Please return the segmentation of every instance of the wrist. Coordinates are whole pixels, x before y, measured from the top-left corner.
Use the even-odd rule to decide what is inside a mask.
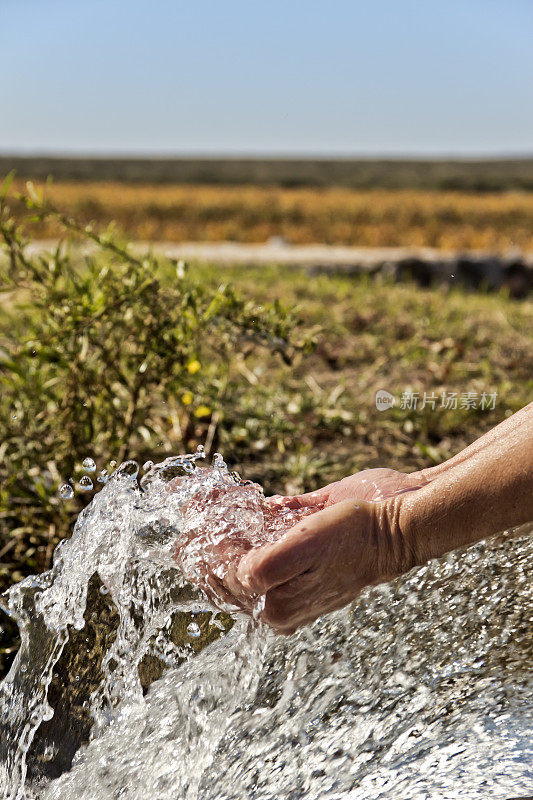
[[[395,510],[398,533],[404,543],[404,547],[407,557],[406,561],[407,570],[425,563],[429,560],[444,554],[438,546],[442,524],[440,520],[438,511],[435,507],[435,494],[429,489],[431,481],[427,482],[423,492],[415,492],[400,496]]]
[[[418,489],[389,498],[383,502],[383,508],[380,512],[385,521],[383,526],[388,542],[387,549],[391,555],[391,578],[403,574],[435,557],[439,557],[453,547],[443,546],[446,523],[436,501],[437,497],[431,486],[431,482],[427,481]]]
[[[421,553],[416,530],[406,516],[405,509],[407,498],[415,494],[417,490],[413,490],[386,499],[380,502],[374,503],[377,529],[379,530],[381,559],[379,566],[380,580],[385,581],[393,579],[409,571],[426,560]]]
[[[415,564],[421,564],[432,558],[440,557],[448,552],[494,535],[501,531],[527,522],[533,508],[531,501],[527,502],[526,498],[531,498],[531,469],[523,465],[518,469],[512,454],[498,448],[494,459],[487,458],[487,453],[477,453],[466,459],[450,466],[416,491],[402,494],[397,512],[397,525],[413,557]]]

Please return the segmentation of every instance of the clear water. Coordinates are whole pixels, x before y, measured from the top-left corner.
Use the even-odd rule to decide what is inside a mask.
[[[234,800],[253,798],[403,798],[507,798],[533,795],[532,634],[533,584],[530,573],[533,541],[527,533],[480,544],[431,563],[394,582],[365,591],[351,607],[331,615],[287,638],[279,637],[229,606],[234,626],[190,583],[210,569],[225,570],[220,543],[254,546],[279,537],[296,519],[296,511],[273,515],[259,488],[232,476],[219,456],[211,467],[198,467],[199,454],[149,465],[139,487],[136,463],[122,464],[79,518],[72,538],[58,547],[51,572],[16,585],[3,600],[6,608],[19,622],[22,646],[0,693],[3,797],[120,799],[127,798]],[[32,740],[42,723],[54,724],[54,710],[46,699],[54,667],[73,632],[86,625],[88,586],[95,572],[117,610],[117,634],[104,656],[101,681],[86,702],[92,722],[92,740],[76,754],[71,770],[57,778],[38,780],[27,766]],[[149,654],[164,663],[161,677],[144,693],[138,667]],[[186,615],[182,640],[167,636],[175,614]],[[196,647],[206,630],[220,637],[201,650]]]

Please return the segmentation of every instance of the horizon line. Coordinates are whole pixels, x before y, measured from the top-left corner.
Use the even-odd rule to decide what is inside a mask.
[[[109,151],[55,150],[33,150],[9,151],[0,149],[0,158],[33,158],[87,160],[173,160],[177,161],[188,160],[202,160],[215,161],[219,160],[266,161],[413,161],[516,161],[533,160],[533,153],[515,152],[456,153],[444,152],[424,153],[387,152],[379,153],[310,153],[280,151],[276,152],[202,151],[179,152],[165,151]]]

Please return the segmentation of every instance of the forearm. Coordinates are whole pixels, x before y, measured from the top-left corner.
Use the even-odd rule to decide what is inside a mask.
[[[448,460],[438,465],[420,471],[420,475],[426,480],[430,481],[462,463],[473,456],[490,447],[496,442],[504,449],[507,445],[507,440],[512,441],[516,431],[529,427],[530,432],[533,421],[533,402],[532,402],[477,439],[470,445]]]
[[[395,512],[399,531],[411,550],[415,563],[422,563],[429,558],[439,556],[458,547],[464,546],[506,529],[518,526],[533,520],[533,405],[520,411],[519,424],[505,425],[503,436],[487,434],[482,445],[477,442],[472,445],[467,457],[464,450],[446,469],[435,472],[427,484],[416,491],[404,494],[399,498]],[[491,434],[498,432],[499,425]]]

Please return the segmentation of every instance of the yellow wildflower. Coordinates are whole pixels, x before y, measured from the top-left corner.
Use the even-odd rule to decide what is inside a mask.
[[[187,369],[190,374],[193,375],[199,371],[201,367],[201,366],[200,362],[196,359],[192,360],[191,360],[187,366]]]
[[[208,406],[204,405],[200,405],[195,411],[194,413],[195,417],[200,418],[209,416],[211,414],[211,410]]]

